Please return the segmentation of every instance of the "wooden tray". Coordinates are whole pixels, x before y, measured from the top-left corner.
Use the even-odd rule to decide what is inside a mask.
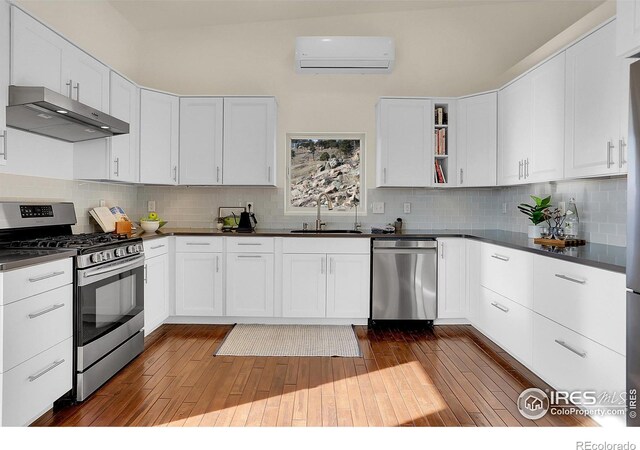
[[[534,244],[549,246],[561,247],[562,248],[566,247],[581,246],[586,244],[586,241],[582,239],[566,239],[562,240],[558,239],[540,238],[534,238]]]

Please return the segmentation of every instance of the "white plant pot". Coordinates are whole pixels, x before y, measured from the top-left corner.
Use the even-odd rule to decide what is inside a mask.
[[[528,227],[528,237],[532,239],[536,238],[540,238],[542,235],[542,229],[544,228],[538,225],[531,225],[529,226]]]

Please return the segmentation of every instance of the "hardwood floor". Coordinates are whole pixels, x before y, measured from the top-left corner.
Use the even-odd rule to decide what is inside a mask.
[[[363,354],[361,358],[296,357],[246,357],[212,356],[231,327],[214,325],[164,325],[147,338],[144,352],[82,404],[45,413],[33,426],[546,426],[594,426],[592,419],[569,416],[547,416],[535,422],[521,417],[515,401],[523,389],[530,387],[549,388],[539,378],[470,326],[441,326],[422,331],[356,329]]]

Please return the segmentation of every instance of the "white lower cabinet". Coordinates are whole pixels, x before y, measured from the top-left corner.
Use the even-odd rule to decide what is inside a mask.
[[[164,322],[169,314],[168,303],[169,305],[169,258],[168,254],[161,255],[146,259],[145,264],[144,293],[144,322],[145,336],[149,334]]]
[[[283,261],[283,304],[283,317],[326,317],[326,295],[327,291],[326,264],[326,256],[322,254],[283,254]]]
[[[257,253],[226,253],[226,315],[241,317],[273,317],[274,313],[274,255],[267,253],[263,254]]]
[[[369,318],[370,269],[370,259],[369,255],[328,254],[327,301],[326,316],[330,318]]]
[[[478,327],[490,337],[525,364],[530,365],[532,360],[532,328],[533,312],[519,304],[497,294],[485,288],[481,288],[476,321]]]
[[[438,280],[437,303],[437,315],[438,319],[462,319],[468,316],[468,310],[466,286],[466,248],[465,239],[461,238],[438,238]]]
[[[223,316],[223,294],[222,283],[223,277],[222,266],[223,262],[222,253],[185,253],[177,252],[176,257],[176,314],[190,316]]]

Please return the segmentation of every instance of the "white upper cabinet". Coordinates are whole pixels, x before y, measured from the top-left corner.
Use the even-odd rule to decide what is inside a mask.
[[[616,52],[617,56],[628,57],[636,55],[640,52],[640,0],[617,0],[617,12],[616,16],[617,28],[617,39]]]
[[[196,98],[186,97],[180,99],[180,184],[193,185],[218,185],[223,183],[222,167],[223,163],[223,98]]]
[[[384,98],[379,101],[377,109],[377,166],[376,187],[426,187],[432,184],[433,163],[432,148],[433,131],[432,127],[433,107],[432,101],[428,99],[402,99]]]
[[[114,72],[111,72],[110,97],[110,107],[111,115],[130,124],[130,133],[123,135],[115,136],[110,138],[111,156],[109,163],[111,176],[113,180],[128,182],[138,182],[139,146],[140,95],[140,89],[134,84]]]
[[[172,185],[178,183],[179,112],[179,101],[178,97],[168,94],[142,89],[141,93],[140,122],[140,183]]]
[[[6,165],[7,161],[7,141],[6,118],[6,111],[5,107],[8,102],[8,86],[10,83],[10,74],[9,70],[10,56],[10,5],[6,2],[2,1],[0,4],[0,165]]]
[[[565,54],[561,53],[534,69],[499,92],[499,140],[498,163],[499,169],[498,184],[504,185],[558,180],[563,178],[564,132],[565,64]]]
[[[11,82],[16,85],[43,86],[105,112],[109,112],[109,68],[87,54],[39,22],[17,8],[12,7],[12,49]]]
[[[277,105],[274,97],[225,97],[224,102],[224,139],[223,176],[225,185],[251,185],[276,186],[276,125]]]
[[[628,111],[628,71],[629,62],[615,56],[615,21],[604,26],[566,50],[566,108],[565,177],[572,178],[617,174],[626,171],[624,160]]]
[[[468,187],[496,186],[497,144],[497,92],[490,93],[459,99],[457,107],[457,161],[458,165],[457,186]],[[455,175],[450,171],[449,176]]]

